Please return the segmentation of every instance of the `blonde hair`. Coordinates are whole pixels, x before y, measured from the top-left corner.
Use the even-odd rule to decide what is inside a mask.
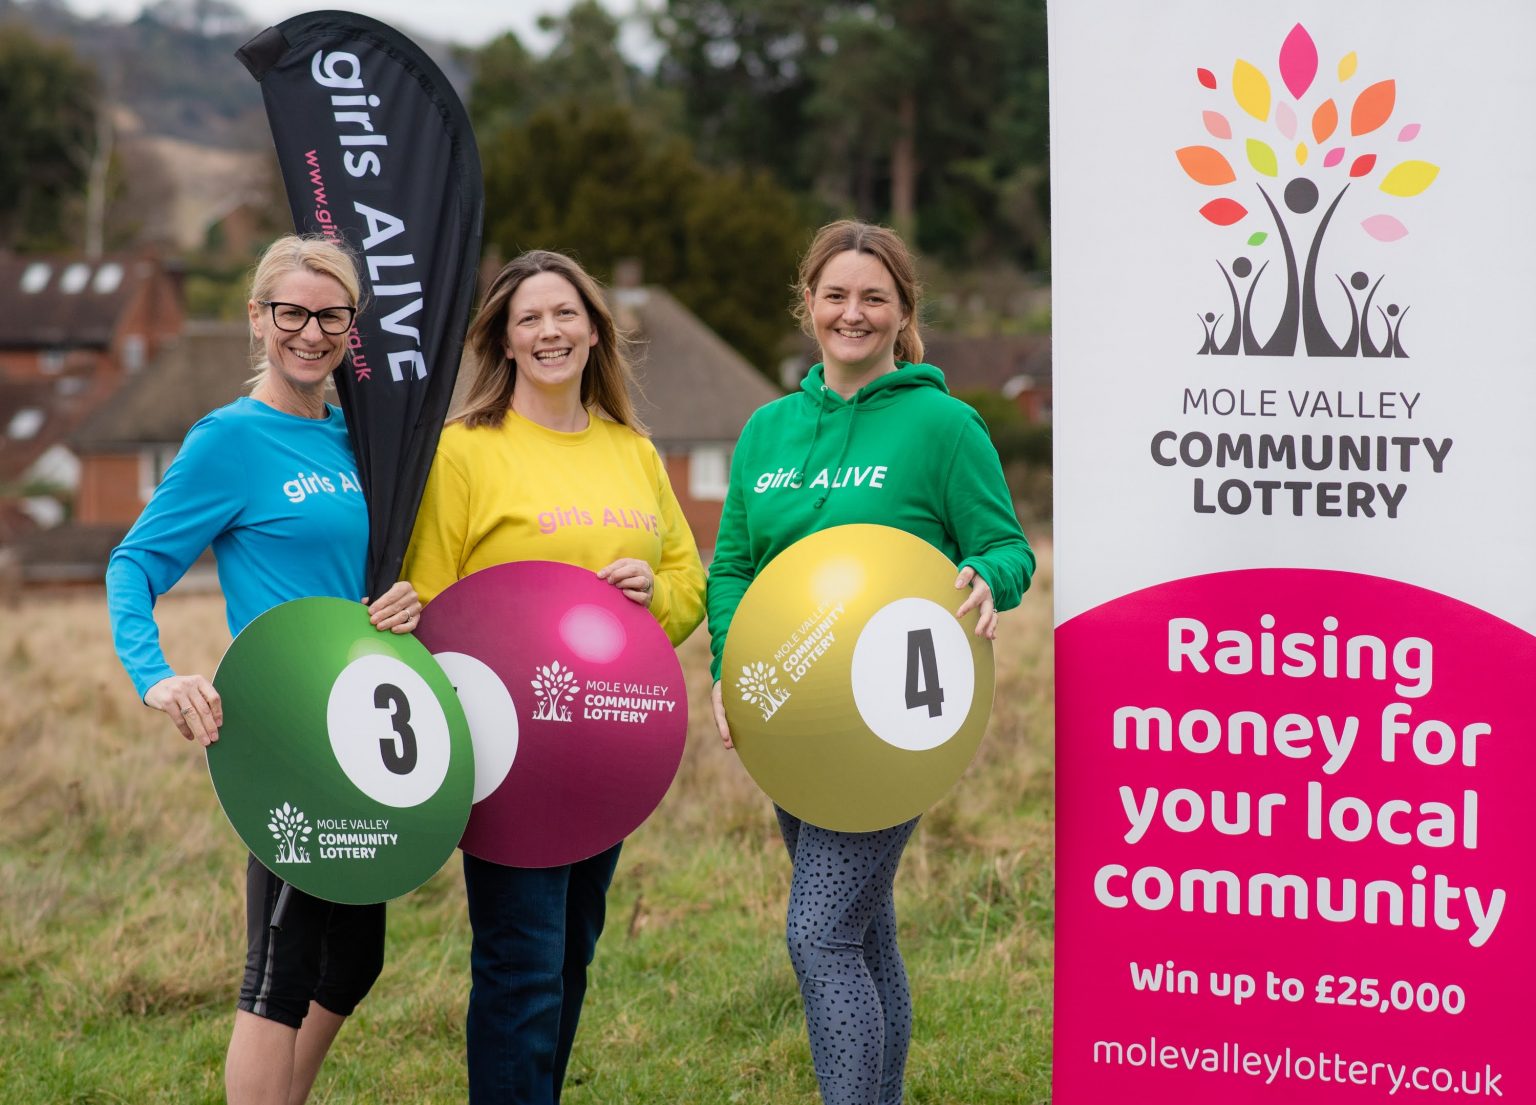
[[[516,384],[516,364],[505,354],[511,300],[523,281],[539,273],[553,273],[570,281],[580,298],[598,337],[581,375],[580,398],[583,407],[598,409],[602,414],[640,434],[648,432],[637,416],[629,390],[633,377],[626,336],[619,330],[602,294],[600,286],[574,259],[554,251],[532,250],[512,260],[495,276],[467,333],[466,344],[474,366],[474,376],[462,410],[455,420],[470,428],[500,426],[510,405]]]
[[[796,303],[794,315],[803,333],[815,339],[814,327],[805,300],[805,292],[814,293],[823,270],[834,257],[849,251],[871,255],[881,262],[893,278],[907,321],[897,334],[894,352],[895,360],[918,363],[924,359],[924,345],[918,330],[918,311],[921,300],[921,292],[912,255],[900,237],[892,229],[851,219],[845,219],[823,226],[817,233],[802,259],[798,270]]]
[[[288,234],[276,239],[265,249],[250,277],[248,300],[258,301],[271,299],[279,283],[290,274],[302,270],[333,278],[343,287],[351,307],[360,307],[361,284],[353,252],[343,242],[321,235]],[[263,341],[257,337],[253,328],[250,338],[250,355],[253,374],[245,383],[253,387],[261,383],[270,368]]]

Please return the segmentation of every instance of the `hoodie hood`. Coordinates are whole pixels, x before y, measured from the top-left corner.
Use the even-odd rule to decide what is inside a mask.
[[[845,409],[847,413],[840,446],[836,454],[834,468],[840,468],[853,435],[855,421],[861,411],[875,411],[889,406],[913,389],[934,388],[947,395],[948,391],[941,371],[933,365],[898,362],[895,371],[883,374],[861,388],[846,400],[825,383],[825,367],[823,363],[815,364],[801,383],[802,391],[812,397],[817,409],[815,424],[801,469],[808,469],[820,435],[824,415],[830,410]],[[832,489],[829,485],[812,503],[812,508],[819,511],[824,505]]]
[[[819,403],[837,406],[855,404],[862,409],[875,409],[895,401],[903,393],[915,388],[935,388],[945,395],[949,393],[942,371],[935,366],[924,363],[897,362],[896,370],[877,377],[846,400],[826,385],[824,363],[817,362],[801,381],[800,389]]]
[[[719,677],[725,638],[736,606],[751,580],[776,556],[810,533],[847,524],[874,524],[896,528],[923,539],[962,566],[973,567],[991,587],[1000,610],[1017,603],[1033,561],[1019,528],[997,454],[975,409],[948,394],[942,371],[929,364],[898,362],[896,370],[877,377],[846,400],[826,386],[824,365],[814,365],[799,389],[757,410],[743,431],[732,456],[729,487],[711,569],[708,596],[714,674]]]

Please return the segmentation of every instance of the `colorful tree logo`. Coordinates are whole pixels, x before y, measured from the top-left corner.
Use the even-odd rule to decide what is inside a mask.
[[[750,702],[761,710],[764,722],[769,720],[790,697],[790,691],[777,689],[778,677],[774,668],[761,662],[742,666],[742,673],[736,680],[737,688],[743,701]]]
[[[1407,306],[1375,303],[1385,275],[1357,269],[1346,278],[1333,272],[1349,310],[1349,333],[1340,340],[1325,322],[1320,302],[1331,282],[1318,276],[1323,244],[1348,193],[1357,204],[1371,181],[1386,199],[1384,210],[1370,211],[1358,225],[1373,240],[1389,244],[1405,237],[1409,230],[1392,211],[1397,201],[1419,195],[1435,181],[1440,167],[1423,160],[1403,159],[1382,173],[1398,144],[1413,142],[1422,129],[1416,122],[1397,127],[1393,143],[1387,124],[1397,104],[1396,80],[1383,79],[1352,93],[1359,58],[1351,51],[1338,62],[1333,87],[1320,87],[1318,46],[1299,22],[1287,35],[1278,53],[1279,91],[1256,65],[1237,58],[1228,90],[1240,114],[1223,113],[1219,103],[1202,113],[1205,131],[1224,146],[1188,145],[1175,151],[1180,166],[1192,181],[1209,188],[1231,188],[1235,195],[1221,195],[1200,206],[1198,214],[1219,227],[1255,226],[1244,238],[1246,248],[1271,254],[1258,264],[1244,252],[1227,265],[1218,260],[1230,297],[1230,312],[1201,311],[1204,342],[1198,353],[1209,355],[1293,356],[1299,350],[1316,357],[1408,357],[1401,338]],[[1276,244],[1283,260],[1285,288],[1279,319],[1267,337],[1256,332],[1253,305],[1256,290],[1273,263]],[[1238,181],[1238,167],[1244,165],[1256,175],[1253,183],[1262,211]],[[1201,87],[1219,94],[1218,77],[1202,67],[1195,72]],[[1315,215],[1327,190],[1335,190],[1319,217]],[[1304,261],[1297,254],[1310,228]],[[1372,326],[1373,306],[1381,321]],[[1348,103],[1346,119],[1339,106]]]
[[[310,863],[310,858],[306,847],[312,828],[303,813],[286,802],[282,806],[269,811],[270,820],[267,827],[279,845],[275,863]]]
[[[567,722],[571,721],[571,714],[567,704],[575,698],[577,690],[577,679],[572,670],[555,660],[550,665],[537,667],[537,676],[530,681],[531,686],[541,698],[533,716],[537,720],[543,720]]]

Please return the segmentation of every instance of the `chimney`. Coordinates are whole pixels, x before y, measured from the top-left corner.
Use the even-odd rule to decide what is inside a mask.
[[[614,265],[613,272],[613,286],[617,289],[636,289],[642,286],[643,278],[643,263],[641,259],[636,257],[625,257],[617,260]]]
[[[612,280],[613,285],[611,298],[617,322],[621,329],[634,334],[640,327],[639,310],[647,301],[647,293],[642,284],[643,276],[643,262],[637,257],[619,258],[614,264]]]

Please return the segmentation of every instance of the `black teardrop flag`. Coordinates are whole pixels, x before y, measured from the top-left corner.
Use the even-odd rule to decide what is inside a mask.
[[[260,32],[236,53],[261,86],[291,213],[298,231],[339,236],[359,255],[366,306],[350,339],[351,355],[334,373],[369,506],[371,528],[366,573],[370,596],[376,597],[396,581],[454,386],[476,280],[484,207],[480,157],[464,107],[438,67],[410,40],[386,25],[351,12],[325,11],[301,14]]]

